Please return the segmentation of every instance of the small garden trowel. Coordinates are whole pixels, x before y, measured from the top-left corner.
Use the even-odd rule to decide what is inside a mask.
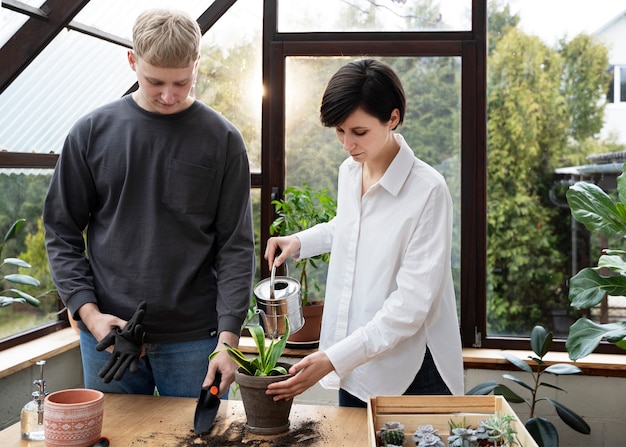
[[[200,392],[195,411],[194,422],[194,432],[197,434],[201,434],[209,431],[212,427],[220,405],[220,397],[218,396],[221,379],[221,373],[216,373],[213,384],[208,388],[202,388]]]

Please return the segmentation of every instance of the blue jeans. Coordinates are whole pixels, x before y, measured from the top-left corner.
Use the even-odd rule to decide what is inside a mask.
[[[108,351],[96,351],[97,341],[90,332],[80,330],[80,345],[84,375],[85,387],[111,393],[142,394],[153,395],[155,391],[164,396],[191,397],[197,398],[208,369],[208,356],[217,347],[217,337],[188,342],[164,344],[145,344],[146,355],[139,360],[139,370],[134,374],[127,371],[120,381],[113,380],[107,384],[97,375],[111,355]]]

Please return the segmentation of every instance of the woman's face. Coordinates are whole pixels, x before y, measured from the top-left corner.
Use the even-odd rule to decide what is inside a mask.
[[[384,161],[393,156],[397,153],[398,146],[393,136],[393,130],[397,126],[399,119],[399,112],[397,108],[393,110],[389,121],[383,123],[376,117],[367,113],[359,107],[342,123],[335,128],[336,135],[343,147],[355,161],[365,163],[375,163],[378,161]]]

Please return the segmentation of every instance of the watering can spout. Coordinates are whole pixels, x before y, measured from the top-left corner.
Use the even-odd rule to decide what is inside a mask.
[[[282,324],[283,328],[283,333],[279,333],[279,321],[275,315],[268,318],[267,314],[261,309],[257,309],[257,315],[259,315],[263,323],[264,330],[267,337],[271,339],[275,339],[284,334],[284,323]]]

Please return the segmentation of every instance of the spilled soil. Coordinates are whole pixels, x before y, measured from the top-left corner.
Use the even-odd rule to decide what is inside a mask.
[[[219,433],[208,432],[201,435],[196,435],[192,430],[188,436],[179,438],[180,442],[179,447],[198,447],[202,446],[213,447],[294,447],[292,446],[305,447],[312,446],[323,441],[323,436],[319,433],[318,426],[318,422],[310,420],[303,421],[291,426],[288,432],[275,435],[254,435],[248,432],[248,431],[241,422],[232,422],[226,429]]]

